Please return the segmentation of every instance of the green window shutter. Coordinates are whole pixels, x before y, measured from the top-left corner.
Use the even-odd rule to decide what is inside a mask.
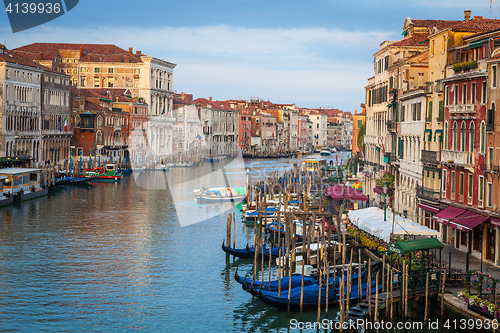
[[[397,103],[395,107],[396,116],[395,119],[396,122],[399,122],[399,109],[398,111],[399,107],[399,104]]]
[[[432,101],[429,101],[428,110],[428,118],[432,118]]]
[[[440,101],[439,104],[439,117],[442,118],[444,117],[444,108],[443,101]]]
[[[398,154],[400,158],[402,158],[403,152],[403,142],[400,137],[399,139],[398,137]]]

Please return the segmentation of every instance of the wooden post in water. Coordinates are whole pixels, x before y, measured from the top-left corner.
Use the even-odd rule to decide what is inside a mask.
[[[235,239],[236,229],[235,216],[235,212],[233,212],[233,248],[235,248]]]
[[[424,319],[424,323],[427,322],[428,312],[428,290],[429,278],[429,274],[427,271],[426,276],[426,282],[425,287],[426,285],[425,294],[425,302]]]
[[[393,270],[391,266],[390,277],[390,295],[391,301],[390,318],[392,323],[393,321],[393,310],[394,306],[393,291],[393,282],[394,280],[393,273],[394,275]]]
[[[405,298],[404,302],[405,308],[404,318],[406,319],[408,316],[408,291],[409,273],[409,269],[408,264],[405,268]]]
[[[362,286],[361,269],[361,252],[359,248],[358,249],[358,302],[361,302],[362,298]]]
[[[232,216],[229,212],[227,219],[227,232],[226,243],[228,247],[230,247],[231,241],[231,234],[232,220]],[[229,259],[229,254],[226,254],[226,259]]]
[[[369,318],[373,317],[372,316],[371,311],[371,258],[369,258],[368,264],[368,268],[367,287],[367,291],[369,306]]]
[[[376,291],[375,302],[374,319],[375,323],[377,321],[379,305],[378,300],[379,291],[378,293],[379,287],[379,272],[377,272],[376,275]]]
[[[344,284],[345,284],[344,275],[342,274],[340,279],[339,288],[339,296],[340,316],[340,332],[343,332],[343,324],[345,321],[344,317],[345,313],[344,304],[345,299]]]
[[[389,266],[387,266],[386,279],[386,285],[387,287],[385,292],[386,294],[386,305],[385,312],[387,317],[388,317],[389,305],[389,281],[390,277]],[[383,265],[384,267],[385,265],[385,261]]]
[[[278,263],[277,268],[278,286],[278,297],[281,297],[281,270]],[[281,237],[279,237],[278,242],[278,258],[280,258],[280,264],[282,259],[283,253],[281,246]]]
[[[444,314],[444,294],[446,278],[446,273],[443,273],[443,282],[442,287],[441,304],[441,316],[445,315]]]
[[[383,255],[382,264],[383,262],[382,267],[382,272],[381,276],[382,282],[382,293],[384,293],[386,289],[385,286],[384,282],[385,282],[384,270],[385,268],[385,254]]]
[[[321,308],[321,300],[322,282],[322,278],[323,274],[319,271],[319,267],[318,269],[319,277],[319,284],[318,299],[318,303],[317,318],[317,322],[320,322]],[[325,301],[328,302],[328,300]],[[319,256],[318,259],[319,261]]]
[[[289,280],[288,297],[288,308],[287,315],[290,316],[290,302],[291,284],[290,282],[292,274],[292,271],[288,265]],[[286,214],[285,216],[285,220],[287,224],[287,228],[286,230],[288,245],[290,242],[289,243],[290,236],[290,225],[292,221],[290,219],[290,214]],[[295,242],[293,242],[293,254],[295,251]],[[286,256],[288,259],[290,255],[288,250],[287,254],[286,252]],[[302,277],[302,285],[303,283],[303,275]],[[289,249],[289,246],[286,248]],[[294,224],[294,228],[295,230],[295,226]]]
[[[348,267],[347,286],[347,290],[346,297],[347,295],[346,302],[346,320],[349,320],[349,313],[351,297],[351,290],[352,284],[351,286],[352,280],[352,260],[350,264]],[[351,253],[352,255],[352,250]]]

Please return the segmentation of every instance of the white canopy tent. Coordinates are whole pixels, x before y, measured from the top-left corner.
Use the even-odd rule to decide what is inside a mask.
[[[393,216],[392,212],[387,211],[386,220],[384,222],[384,210],[376,207],[371,207],[363,209],[349,211],[349,220],[360,229],[389,243],[393,227],[394,229],[394,235],[410,235],[431,236],[438,237],[440,233],[427,227],[414,222],[410,219],[404,218],[396,214]],[[394,220],[394,227],[393,225],[393,218]]]

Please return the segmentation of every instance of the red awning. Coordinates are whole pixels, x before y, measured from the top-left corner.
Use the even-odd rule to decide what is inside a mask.
[[[361,190],[355,189],[349,186],[345,186],[345,199],[349,200],[360,201],[368,201],[368,197],[363,194]],[[328,186],[325,191],[325,194],[335,200],[339,201],[343,199],[344,185],[337,185],[333,186]]]
[[[380,195],[384,194],[383,193],[383,188],[379,186],[377,186],[373,188],[374,193],[376,193]]]
[[[454,218],[463,213],[467,211],[464,209],[459,208],[451,206],[449,206],[443,210],[435,215],[433,218],[434,221],[444,224],[448,223],[450,219]]]
[[[478,225],[486,221],[489,217],[474,213],[470,211],[466,211],[466,212],[457,217],[450,221],[450,226],[456,229],[464,232],[468,232]]]
[[[491,217],[491,224],[496,226],[500,226],[500,218]]]
[[[441,210],[439,208],[429,204],[423,203],[419,203],[418,206],[420,208],[427,211],[434,213],[437,213]]]

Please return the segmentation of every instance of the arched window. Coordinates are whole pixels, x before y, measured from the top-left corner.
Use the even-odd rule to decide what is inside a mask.
[[[457,124],[458,123],[454,122],[453,127],[453,150],[456,151],[457,151],[457,128],[458,130]]]
[[[461,125],[461,145],[460,150],[464,152],[465,152],[465,130],[466,126],[464,120]]]
[[[481,124],[481,128],[480,147],[480,151],[481,153],[485,153],[486,134],[486,128],[484,120]]]
[[[102,116],[99,115],[97,118],[97,125],[98,127],[102,127],[103,120]]]
[[[472,122],[470,123],[469,136],[469,152],[473,152],[474,148],[474,122]]]
[[[75,127],[80,127],[80,117],[78,114],[75,118]]]
[[[98,144],[102,144],[102,133],[99,129],[99,131],[97,131],[96,136],[96,143]],[[101,120],[102,122],[102,117]]]
[[[448,124],[449,123],[445,122],[444,127],[444,148],[447,149],[449,148],[448,139]]]

